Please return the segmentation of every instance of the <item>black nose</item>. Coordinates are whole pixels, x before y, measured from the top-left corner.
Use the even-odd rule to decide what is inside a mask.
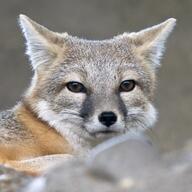
[[[100,117],[98,117],[100,122],[104,125],[108,127],[112,125],[117,121],[117,117],[115,113],[111,112],[103,112],[98,116]]]

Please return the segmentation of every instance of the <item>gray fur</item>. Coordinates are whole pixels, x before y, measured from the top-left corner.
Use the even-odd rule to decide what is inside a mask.
[[[26,140],[30,138],[30,136],[29,132],[26,132],[26,131],[21,123],[18,121],[14,112],[16,111],[14,110],[5,110],[7,111],[2,111],[0,114],[0,144],[6,144],[11,143],[9,142],[15,143],[22,140],[21,139],[22,137],[25,141]]]

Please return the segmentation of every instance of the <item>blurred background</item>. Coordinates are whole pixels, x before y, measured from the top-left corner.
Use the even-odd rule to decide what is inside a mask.
[[[29,84],[32,74],[31,68],[27,58],[24,54],[25,48],[24,41],[17,22],[18,14],[22,13],[27,15],[36,21],[54,31],[63,32],[67,32],[70,34],[90,39],[99,39],[110,38],[115,35],[128,31],[136,31],[159,23],[170,17],[174,17],[178,20],[176,28],[168,40],[166,52],[162,61],[162,66],[159,72],[159,80],[155,103],[159,111],[159,120],[155,127],[149,134],[160,147],[161,150],[165,152],[176,150],[184,146],[190,146],[192,135],[192,34],[192,0],[162,0],[160,1],[148,0],[59,0],[55,1],[39,0],[8,0],[4,1],[0,1],[0,93],[0,111],[12,107],[20,98],[22,94]]]

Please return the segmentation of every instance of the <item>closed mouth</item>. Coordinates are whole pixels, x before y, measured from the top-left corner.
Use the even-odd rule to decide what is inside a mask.
[[[103,130],[105,131],[99,131],[94,133],[97,134],[101,134],[99,133],[103,134],[107,134],[118,133],[116,131],[110,130]]]
[[[101,131],[98,131],[91,134],[95,137],[110,137],[115,135],[119,132],[111,130],[110,130],[105,130]]]
[[[106,137],[104,136],[108,137],[112,137],[111,136],[121,133],[119,132],[121,131],[108,129],[98,130],[96,132],[96,130],[93,132],[91,132],[85,128],[86,130],[89,134],[90,135],[94,137]]]

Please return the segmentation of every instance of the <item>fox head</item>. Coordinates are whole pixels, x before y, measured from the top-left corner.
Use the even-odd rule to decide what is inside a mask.
[[[31,65],[34,71],[34,76],[30,87],[25,94],[24,99],[35,113],[43,120],[56,129],[62,135],[69,138],[74,142],[84,140],[96,143],[104,139],[133,130],[143,130],[153,125],[156,120],[156,111],[152,104],[156,80],[156,71],[160,64],[160,59],[164,50],[164,45],[167,38],[174,27],[176,20],[172,18],[158,25],[133,33],[125,33],[108,40],[95,41],[82,39],[68,35],[67,33],[55,33],[40,25],[23,15],[20,15],[20,25],[26,40],[27,50],[26,52],[30,59]]]

